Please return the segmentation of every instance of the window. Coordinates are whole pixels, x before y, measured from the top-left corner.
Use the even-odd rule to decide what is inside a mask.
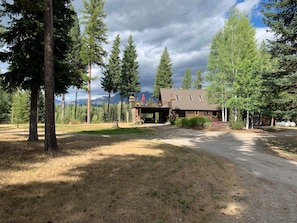
[[[178,115],[178,117],[183,118],[181,117],[186,117],[185,111],[176,111],[176,112]]]
[[[176,95],[176,100],[179,101],[179,95]]]
[[[198,95],[199,100],[202,101],[203,101],[203,99],[201,95]]]
[[[189,100],[192,101],[193,101],[193,99],[191,95],[189,95]]]

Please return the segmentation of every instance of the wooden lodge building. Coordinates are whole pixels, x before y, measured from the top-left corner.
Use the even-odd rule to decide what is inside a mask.
[[[135,123],[143,121],[145,123],[165,123],[171,119],[178,118],[190,117],[201,116],[209,117],[210,121],[221,121],[222,113],[220,108],[216,105],[210,104],[206,96],[205,90],[201,89],[172,89],[160,88],[160,96],[158,106],[148,106],[144,103],[138,103],[134,104],[133,115],[133,122]]]

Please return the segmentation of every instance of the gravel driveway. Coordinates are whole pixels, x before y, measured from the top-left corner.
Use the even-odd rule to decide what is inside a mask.
[[[244,206],[240,217],[231,222],[243,222],[248,223],[252,222],[263,223],[297,223],[297,162],[291,161],[278,157],[267,150],[264,144],[264,140],[269,140],[275,137],[274,133],[263,132],[259,133],[252,132],[210,131],[201,131],[178,128],[174,126],[163,126],[156,128],[160,130],[157,138],[163,142],[179,146],[184,146],[208,152],[226,159],[235,165],[239,171],[247,191],[247,197],[243,200]]]

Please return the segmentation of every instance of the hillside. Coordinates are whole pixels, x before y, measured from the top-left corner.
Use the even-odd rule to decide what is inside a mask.
[[[92,100],[92,105],[95,105],[100,106],[108,101],[108,97],[107,96],[103,96],[99,98],[97,98]],[[141,101],[142,95],[144,95],[146,101],[150,99],[152,99],[152,93],[150,92],[144,91],[146,92],[140,92],[137,94],[136,101]],[[121,98],[119,94],[120,93],[118,93],[111,97],[111,102],[112,104],[116,104],[120,102],[121,102]],[[87,99],[79,99],[77,102],[78,105],[86,105],[87,103]],[[71,104],[75,104],[75,101],[66,101],[66,104],[71,105]],[[55,103],[55,104],[59,105],[61,104],[61,100],[57,100],[56,98]],[[128,100],[126,99],[123,101],[127,103]]]

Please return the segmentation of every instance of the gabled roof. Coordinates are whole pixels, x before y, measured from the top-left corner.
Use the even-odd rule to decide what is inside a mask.
[[[172,105],[171,108],[174,109],[184,110],[209,111],[219,111],[220,109],[217,105],[209,104],[206,94],[204,89],[173,89],[161,88],[160,91],[161,101],[163,106],[170,106],[170,101]]]

